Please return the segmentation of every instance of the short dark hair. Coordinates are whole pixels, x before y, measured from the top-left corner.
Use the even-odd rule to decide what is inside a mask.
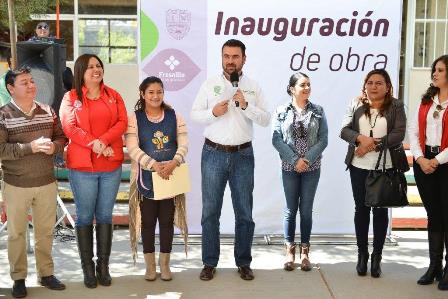
[[[292,74],[289,80],[289,83],[287,87],[287,91],[288,95],[292,96],[292,94],[290,88],[295,86],[297,83],[301,78],[305,78],[309,79],[309,76],[304,73],[300,72],[299,72]]]
[[[9,85],[14,86],[16,78],[20,75],[23,74],[29,74],[31,73],[31,69],[27,66],[23,66],[15,70],[8,70],[8,71],[5,76],[5,86]],[[9,94],[10,93],[8,89],[7,88]]]
[[[222,49],[223,51],[224,47],[239,47],[241,49],[243,57],[246,56],[245,53],[246,47],[244,43],[239,40],[235,39],[229,39],[223,44]]]

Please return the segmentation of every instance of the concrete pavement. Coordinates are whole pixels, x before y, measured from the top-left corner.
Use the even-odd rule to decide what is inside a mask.
[[[358,277],[355,271],[356,249],[352,237],[339,238],[312,236],[311,257],[314,267],[311,272],[303,272],[299,270],[287,272],[282,269],[283,261],[283,245],[254,245],[252,266],[256,278],[252,281],[244,281],[240,279],[234,266],[232,245],[226,244],[221,247],[221,258],[215,278],[208,282],[201,281],[198,277],[201,267],[201,246],[194,237],[186,259],[182,245],[175,245],[171,263],[175,278],[170,282],[160,281],[148,282],[143,279],[144,263],[140,248],[137,265],[133,267],[129,246],[128,229],[120,229],[114,231],[113,252],[111,260],[112,287],[100,287],[92,290],[84,287],[76,244],[74,240],[63,242],[58,238],[54,243],[55,274],[68,286],[65,291],[51,291],[39,286],[36,281],[35,264],[33,255],[28,255],[29,273],[27,280],[28,298],[62,298],[66,299],[115,298],[169,298],[196,299],[207,298],[222,299],[239,298],[361,298],[365,299],[408,298],[448,298],[448,293],[437,290],[436,284],[425,286],[416,285],[416,281],[428,265],[426,231],[397,231],[393,233],[397,246],[386,246],[383,255],[383,273],[382,278]],[[11,298],[10,289],[12,283],[9,276],[6,245],[6,233],[1,233],[0,238],[0,299]],[[263,239],[256,239],[257,244],[264,244]],[[348,240],[349,245],[340,244]]]

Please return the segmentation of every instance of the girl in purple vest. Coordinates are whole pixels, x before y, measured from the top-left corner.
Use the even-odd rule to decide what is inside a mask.
[[[183,194],[175,197],[162,200],[154,200],[154,194],[152,180],[152,172],[156,172],[162,179],[168,179],[175,168],[184,163],[188,148],[187,131],[185,121],[179,113],[175,112],[173,108],[164,102],[164,90],[162,81],[156,77],[148,77],[139,85],[140,97],[135,106],[135,112],[130,116],[126,136],[126,143],[132,162],[130,197],[129,201],[130,209],[130,223],[131,245],[135,262],[137,247],[137,235],[141,231],[146,268],[145,279],[151,281],[156,279],[155,245],[155,229],[157,221],[159,222],[159,230],[160,248],[159,263],[162,280],[171,280],[172,276],[169,265],[174,231],[173,223],[179,228],[186,239],[187,229],[185,218],[185,198]]]
[[[410,148],[415,160],[413,164],[415,181],[428,217],[428,238],[430,263],[428,271],[416,282],[421,285],[433,284],[434,279],[439,281],[438,286],[439,290],[448,290],[448,253],[445,257],[446,263],[442,272],[442,263],[444,247],[448,249],[448,186],[447,182],[448,174],[448,115],[447,111],[448,101],[448,55],[444,55],[433,61],[431,75],[432,83],[423,96],[421,102],[413,120],[409,125],[408,133],[410,142]]]

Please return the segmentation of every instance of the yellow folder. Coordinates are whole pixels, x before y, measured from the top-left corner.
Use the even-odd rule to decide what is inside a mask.
[[[169,178],[169,180],[164,180],[155,172],[152,173],[153,186],[154,192],[154,200],[160,200],[170,198],[180,194],[189,192],[191,190],[191,186],[188,166],[185,162],[178,167],[175,168],[172,174]]]

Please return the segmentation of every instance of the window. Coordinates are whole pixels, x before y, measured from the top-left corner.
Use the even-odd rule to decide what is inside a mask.
[[[78,6],[79,10],[79,14],[83,14],[112,15],[136,15],[137,11],[137,0],[110,0],[106,1],[100,0],[78,0],[79,5]]]
[[[78,31],[79,55],[86,53],[90,53],[98,55],[104,63],[115,63],[119,64],[130,63],[137,63],[137,21],[129,19],[80,19],[78,23]]]
[[[448,51],[448,0],[416,0],[415,23],[414,52],[413,67],[430,67],[432,62],[438,57],[444,54]]]

